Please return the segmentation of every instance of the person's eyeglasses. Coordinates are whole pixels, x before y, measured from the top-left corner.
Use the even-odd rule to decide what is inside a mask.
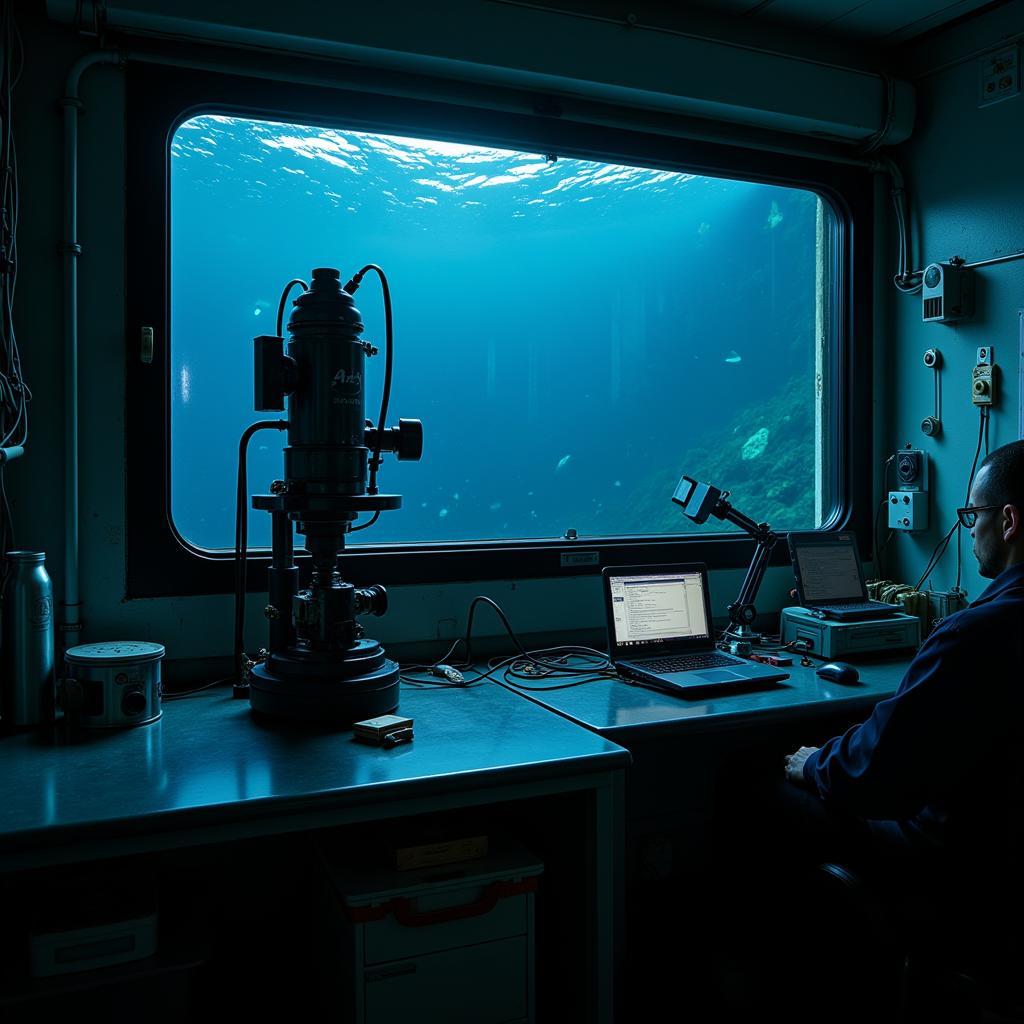
[[[984,511],[996,509],[1002,507],[1001,505],[989,505],[985,506],[977,506],[958,508],[957,515],[959,522],[964,528],[969,529],[973,528],[976,523],[978,513]]]

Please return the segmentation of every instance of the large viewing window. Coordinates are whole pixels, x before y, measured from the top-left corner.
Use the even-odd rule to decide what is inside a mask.
[[[832,471],[839,413],[831,407],[838,312],[833,310],[838,224],[831,205],[808,189],[423,139],[205,114],[183,121],[171,137],[169,278],[170,508],[175,528],[188,544],[211,553],[234,546],[234,482],[238,436],[253,419],[252,338],[273,332],[281,287],[319,266],[338,267],[344,280],[365,263],[379,263],[389,276],[395,311],[396,359],[390,418],[422,418],[425,436],[422,462],[400,464],[387,455],[380,474],[381,490],[402,493],[405,505],[353,539],[353,545],[543,540],[575,533],[585,540],[728,531],[727,523],[696,527],[669,500],[681,472],[729,490],[737,508],[779,530],[812,529],[827,522],[839,500]],[[258,434],[250,450],[250,491],[265,491],[282,472],[282,434]],[[370,340],[384,350],[383,316],[377,280],[369,276],[356,298]],[[367,416],[377,416],[384,354],[368,361]],[[249,535],[253,547],[270,545],[270,516],[250,510]]]

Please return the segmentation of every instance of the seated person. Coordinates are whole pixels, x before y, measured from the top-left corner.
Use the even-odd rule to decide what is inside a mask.
[[[957,511],[962,525],[970,531],[981,576],[994,580],[968,607],[944,619],[921,647],[893,697],[878,703],[868,720],[816,748],[803,747],[785,758],[785,774],[790,783],[806,788],[826,809],[858,822],[870,833],[869,846],[903,846],[912,850],[929,848],[985,857],[1007,849],[1024,811],[1019,785],[1024,734],[1024,441],[1016,441],[991,452],[977,473],[966,508]]]
[[[724,922],[740,975],[754,994],[743,996],[751,1010],[774,1000],[782,1010],[819,1013],[827,1005],[830,1020],[876,1020],[897,1006],[902,956],[898,935],[878,926],[863,891],[826,889],[816,866],[832,860],[854,870],[894,913],[898,904],[949,907],[953,905],[951,869],[959,892],[973,891],[956,906],[979,905],[1018,917],[1006,882],[1023,876],[1014,860],[1024,843],[1024,735],[1024,440],[994,450],[981,466],[959,520],[971,534],[980,574],[993,581],[970,606],[944,619],[914,657],[893,697],[879,702],[867,720],[817,747],[803,746],[785,758],[785,777],[763,785],[754,774],[727,781],[721,795],[724,891],[734,891],[732,913]],[[780,945],[779,931],[788,925],[797,934]],[[933,867],[946,878],[935,888]]]

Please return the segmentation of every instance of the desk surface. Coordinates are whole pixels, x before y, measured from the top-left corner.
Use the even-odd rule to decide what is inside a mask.
[[[131,729],[83,732],[72,743],[31,733],[0,738],[0,869],[83,859],[84,845],[227,825],[226,839],[283,830],[268,823],[290,817],[292,829],[304,827],[295,816],[355,808],[355,820],[394,814],[397,801],[421,801],[420,812],[451,804],[452,795],[474,790],[481,800],[498,799],[501,787],[520,786],[524,793],[575,788],[584,776],[625,768],[631,759],[625,750],[491,683],[464,691],[402,689],[400,713],[415,719],[416,740],[389,750],[355,743],[350,732],[280,729],[261,724],[250,713],[248,704],[220,691],[166,703],[161,721]]]
[[[842,685],[819,678],[814,672],[819,662],[808,668],[800,666],[798,657],[786,670],[791,677],[770,688],[747,692],[720,692],[706,697],[680,698],[615,679],[584,683],[580,686],[543,692],[518,691],[531,700],[606,737],[623,743],[636,730],[648,735],[660,729],[688,733],[741,726],[750,722],[766,723],[776,719],[796,719],[831,712],[869,712],[874,704],[894,693],[912,657],[908,654],[895,658],[866,660],[856,663],[861,679],[854,685]]]

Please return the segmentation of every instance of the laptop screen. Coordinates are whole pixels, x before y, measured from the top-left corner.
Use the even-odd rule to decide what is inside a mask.
[[[605,570],[606,597],[609,603],[610,639],[617,654],[626,654],[640,648],[658,649],[688,641],[710,641],[708,603],[705,590],[704,573],[697,567],[688,566],[680,571],[668,572]]]
[[[820,535],[790,535],[790,546],[803,600],[806,604],[865,599],[867,595],[863,584],[855,540],[851,533],[839,533],[827,537]]]

